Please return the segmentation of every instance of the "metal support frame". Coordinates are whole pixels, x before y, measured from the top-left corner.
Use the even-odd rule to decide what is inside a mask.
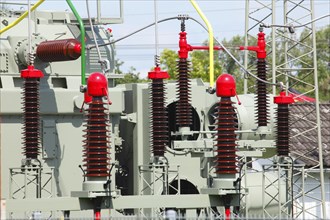
[[[148,165],[139,165],[139,179],[140,185],[139,194],[143,196],[144,195],[168,195],[170,187],[178,193],[174,194],[179,196],[181,188],[180,183],[180,178],[179,171],[180,167],[179,165],[174,169],[172,171],[167,163],[157,164],[152,163]],[[151,213],[143,209],[139,209],[139,214],[141,217],[154,216],[154,215],[159,216],[163,216],[162,207],[155,208],[151,208]],[[168,180],[175,180],[176,178],[178,181],[178,188],[171,187]],[[162,190],[163,191],[157,191]]]
[[[25,166],[26,167],[14,168],[9,169],[10,176],[9,181],[10,181],[9,188],[9,198],[11,199],[6,202],[15,201],[13,200],[20,201],[24,201],[28,199],[54,198],[54,185],[53,181],[54,173],[54,168],[45,168],[41,167]],[[37,214],[37,209],[35,210],[29,210],[25,211],[24,215],[27,219],[32,215]],[[12,216],[13,212],[9,212],[9,216]],[[52,214],[52,210],[47,210],[50,211]]]
[[[279,163],[275,165],[273,164],[263,165],[263,179],[262,183],[263,197],[262,199],[263,203],[263,218],[272,219],[309,219],[320,218],[312,211],[314,209],[322,204],[322,200],[310,192],[320,187],[320,183],[316,177],[317,171],[313,170],[307,169],[301,164],[283,163]],[[313,206],[306,206],[306,200],[317,201]],[[269,179],[267,174],[277,175],[279,179],[273,180]],[[277,208],[277,215],[272,215],[269,213],[269,209],[273,209]],[[278,203],[278,207],[273,207],[269,204],[273,203]],[[273,194],[270,192],[276,189],[277,193]]]
[[[54,168],[32,167],[22,167],[20,168],[10,168],[10,178],[9,193],[11,199],[19,199],[34,198],[32,197],[39,198],[50,198],[54,196],[54,183],[53,185]],[[28,192],[35,192],[35,195],[33,196],[27,193]]]
[[[267,52],[272,58],[268,59],[270,70],[272,74],[270,82],[283,82],[287,89],[301,84],[305,89],[302,94],[315,98],[314,109],[292,122],[293,123],[303,120],[311,124],[315,125],[312,129],[317,132],[317,137],[313,141],[315,145],[314,151],[318,153],[318,162],[303,154],[296,152],[291,155],[296,159],[302,158],[314,161],[317,165],[310,167],[305,167],[304,171],[297,172],[293,175],[307,175],[314,172],[314,181],[317,182],[315,190],[320,190],[321,198],[316,198],[312,196],[310,190],[302,192],[305,196],[315,199],[316,204],[321,208],[322,212],[318,218],[326,218],[325,193],[321,132],[321,127],[319,103],[317,68],[316,45],[316,30],[314,22],[310,23],[314,18],[314,0],[310,0],[294,1],[290,0],[280,1],[273,0],[268,2],[257,0],[250,0],[246,2],[245,43],[247,47],[248,39],[255,38],[258,28],[261,23],[268,24],[278,24],[276,17],[280,10],[283,9],[283,25],[292,26],[306,24],[300,29],[295,31],[304,30],[306,35],[303,39],[297,39],[295,35],[290,33],[288,28],[278,27],[272,27],[270,36],[270,40],[267,44]],[[283,59],[279,61],[276,49],[278,42],[282,42],[284,51],[280,51],[283,55]],[[306,137],[306,132],[310,132],[311,130],[291,134],[293,138]],[[253,67],[249,68],[249,55],[245,51],[244,62],[246,67],[253,71]],[[248,93],[251,88],[247,87],[249,79],[245,78],[244,83],[244,93]],[[317,116],[312,120],[307,118],[313,111]],[[304,60],[307,56],[312,56],[312,61],[308,63]],[[276,95],[276,89],[273,85],[272,94]],[[312,79],[312,83],[309,83],[304,79],[308,78]],[[297,47],[304,48],[297,54]],[[304,64],[304,67],[297,65],[298,62]],[[306,216],[306,211],[302,211],[302,216]],[[306,181],[302,176],[300,180]],[[281,9],[277,9],[280,5]]]

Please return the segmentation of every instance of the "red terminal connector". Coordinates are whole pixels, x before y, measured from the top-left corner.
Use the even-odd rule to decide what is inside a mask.
[[[266,58],[267,56],[266,47],[265,34],[263,32],[259,32],[258,35],[258,37],[257,46],[241,46],[240,45],[239,50],[244,50],[255,51],[257,54],[257,58],[262,59]]]
[[[225,74],[220,75],[217,80],[216,83],[216,95],[219,97],[232,97],[236,96],[238,103],[238,105],[241,105],[241,103],[237,95],[236,88],[236,82],[233,76],[229,74],[223,73]]]
[[[287,96],[285,92],[286,91],[281,91],[279,96],[275,96],[274,99],[274,103],[277,104],[290,104],[294,103],[294,100],[292,96]]]
[[[186,35],[188,34],[185,32],[180,32],[179,48],[180,48],[178,52],[179,56],[180,59],[184,59],[188,58],[189,46],[190,46],[187,42]]]
[[[42,72],[43,71],[37,70],[39,69],[34,69],[34,66],[32,65],[30,65],[26,68],[28,69],[21,70],[21,78],[42,78],[44,76]]]
[[[169,72],[163,71],[159,68],[161,67],[155,67],[153,71],[148,72],[148,78],[151,79],[168,79],[170,77],[168,73]]]
[[[108,84],[107,79],[102,73],[96,72],[90,75],[87,81],[87,90],[84,94],[84,103],[89,103],[91,102],[93,97],[101,97],[106,96],[108,100],[108,104],[112,104],[108,95]]]
[[[96,72],[90,75],[87,81],[87,92],[89,96],[107,96],[107,92],[108,86],[107,79],[102,73]]]
[[[224,73],[219,76],[216,82],[216,95],[219,97],[234,97],[236,94],[236,83],[234,78],[232,75]]]
[[[225,207],[225,220],[230,220],[231,213],[230,206],[229,208]]]
[[[188,58],[188,52],[195,50],[209,50],[209,47],[207,46],[191,46],[191,45],[187,43],[187,39],[186,37],[187,33],[185,32],[181,32],[179,33],[180,37],[179,44],[179,48],[180,48],[178,52],[179,56],[180,59],[184,59]],[[214,46],[214,50],[221,50],[222,48],[218,46]]]

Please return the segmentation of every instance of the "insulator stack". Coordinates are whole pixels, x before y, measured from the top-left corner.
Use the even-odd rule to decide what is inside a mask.
[[[110,161],[109,152],[110,146],[108,125],[107,112],[106,114],[107,108],[103,107],[106,103],[103,102],[102,97],[93,97],[92,102],[89,103],[89,107],[87,110],[87,119],[85,120],[86,124],[84,126],[88,128],[83,131],[87,133],[84,136],[85,140],[83,142],[85,143],[84,148],[84,156],[85,176],[90,177],[104,177],[109,176],[109,169]]]
[[[37,159],[39,154],[40,134],[40,122],[39,117],[40,119],[39,98],[39,78],[25,78],[23,86],[23,111],[24,123],[23,130],[24,150],[23,154],[30,159]]]
[[[110,137],[108,114],[108,109],[104,106],[108,104],[103,101],[103,97],[108,97],[108,89],[107,78],[101,73],[92,73],[89,77],[87,83],[87,91],[88,95],[92,97],[92,101],[88,103],[89,106],[87,110],[87,118],[85,121],[86,133],[83,137],[85,138],[84,143],[84,148],[83,152],[85,172],[85,177],[106,177],[110,175]]]
[[[268,118],[269,106],[269,100],[267,93],[267,86],[264,82],[257,80],[256,85],[257,83],[257,90],[256,101],[257,109],[256,116],[258,124],[258,126],[267,126],[268,121],[269,117]],[[261,79],[265,81],[267,81],[267,76],[266,63],[265,59],[258,58],[257,63],[257,76]]]
[[[276,139],[277,155],[280,156],[288,156],[289,154],[290,129],[289,118],[289,104],[292,104],[294,101],[292,97],[288,96],[286,96],[285,92],[282,91],[279,96],[274,97],[274,103],[278,104],[277,115],[276,135]]]
[[[155,157],[160,157],[164,156],[165,152],[165,148],[168,144],[168,117],[167,110],[165,106],[165,88],[163,79],[169,78],[168,72],[161,71],[160,67],[156,66],[153,71],[148,72],[148,78],[152,80],[150,91],[151,103],[151,144],[151,150]]]
[[[178,70],[177,85],[178,101],[176,107],[176,114],[177,124],[181,127],[190,127],[192,124],[192,113],[191,106],[190,101],[191,103],[191,97],[190,92],[191,94],[190,73],[190,63],[187,59],[183,58],[180,58],[178,62]]]
[[[168,117],[167,112],[165,107],[164,96],[164,84],[163,79],[153,79],[151,85],[151,105],[152,135],[151,139],[152,151],[155,156],[164,156],[165,148],[168,143]]]
[[[75,60],[79,58],[81,54],[81,46],[80,42],[74,39],[66,39],[64,40],[44,41],[38,45],[36,52],[38,58],[42,61],[47,62],[51,62],[66,61]]]
[[[237,119],[233,103],[230,99],[230,97],[221,97],[219,104],[217,108],[217,119],[215,123],[217,133],[216,134],[216,154],[217,152],[216,161],[216,174],[233,174],[237,173],[237,168],[236,143],[236,136],[235,132],[236,128],[236,121]]]
[[[43,77],[43,73],[39,70],[33,68],[35,67],[29,64],[28,68],[21,71],[21,78],[24,78],[23,89],[23,97],[22,95],[23,103],[23,116],[24,120],[23,131],[23,142],[24,146],[23,149],[23,153],[26,157],[26,159],[37,159],[39,154],[40,134],[40,113],[39,84],[39,80]]]

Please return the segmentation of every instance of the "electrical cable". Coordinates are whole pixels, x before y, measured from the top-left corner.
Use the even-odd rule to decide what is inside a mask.
[[[99,64],[100,62],[102,70],[104,73],[105,68],[103,64],[102,63],[102,58],[99,47],[97,41],[95,34],[94,28],[90,14],[89,7],[89,5],[88,0],[86,0],[86,5],[87,13],[88,17],[91,30],[93,38],[93,39],[95,43],[96,48],[99,59]]]
[[[321,16],[310,21],[306,23],[299,25],[283,25],[271,24],[267,24],[261,23],[260,27],[270,28],[273,27],[277,27],[292,28],[298,28],[303,27],[307,25],[317,21],[326,17],[330,16],[330,14],[326,14],[326,15]]]
[[[229,51],[222,43],[215,38],[214,40],[218,43],[227,54],[240,66],[243,71],[257,80],[270,85],[281,86],[282,86],[282,84],[281,82],[277,83],[272,83],[264,80],[251,73],[251,72],[244,68],[244,67]],[[207,31],[207,28],[201,23],[197,20],[191,17],[188,18],[194,21],[200,25]]]
[[[116,40],[109,42],[110,43],[101,44],[97,45],[100,47],[103,46],[107,46],[113,44],[114,44],[129,37],[142,31],[156,24],[154,23],[156,22],[152,23],[133,32],[120,38],[119,38]],[[176,20],[178,19],[177,15],[176,17],[171,17],[164,19],[158,21],[158,23],[160,23],[171,20]],[[87,45],[86,49],[90,50],[91,49],[96,48],[96,46],[94,45]]]
[[[199,7],[195,0],[190,0],[191,3],[202,19],[206,25],[207,27],[207,31],[209,35],[209,43],[208,41],[209,47],[209,77],[210,87],[213,88],[214,84],[214,39],[213,30],[212,26],[202,11]]]
[[[281,82],[277,83],[272,83],[259,78],[246,69],[244,67],[229,51],[222,43],[215,38],[214,39],[223,49],[239,66],[243,71],[257,80],[270,85],[281,86],[282,86],[282,83]],[[118,42],[129,37],[146,29],[156,24],[154,22],[131,33],[122,37],[117,39],[117,40],[107,43],[103,44],[99,44],[98,46],[106,46],[117,43]],[[181,17],[177,16],[175,17],[171,17],[164,19],[158,21],[158,23],[166,22],[166,21],[179,19]],[[209,30],[202,24],[202,23],[195,19],[189,16],[188,15],[188,19],[190,19],[194,21],[207,31]],[[90,50],[96,47],[95,45],[87,45],[86,49]]]
[[[33,65],[32,52],[32,40],[31,33],[32,35],[31,26],[31,4],[30,0],[28,0],[28,65]]]
[[[0,35],[8,30],[12,28],[22,21],[29,13],[27,10],[26,12],[25,12],[16,20],[4,28],[0,30]],[[32,6],[30,11],[32,12],[33,11],[42,3],[46,0],[39,0],[36,4]]]

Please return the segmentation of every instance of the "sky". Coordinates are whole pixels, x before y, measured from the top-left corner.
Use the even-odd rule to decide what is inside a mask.
[[[236,35],[244,35],[245,17],[245,0],[195,0],[210,22],[213,28],[215,37],[219,40],[228,39]],[[131,67],[135,67],[142,77],[146,76],[148,71],[154,66],[155,44],[155,30],[153,27],[121,41],[116,44],[116,57],[125,63],[121,69],[125,71]],[[111,25],[109,26],[113,31],[114,40],[130,33],[155,21],[154,10],[154,0],[124,0],[124,23]],[[187,14],[204,23],[188,0],[157,0],[158,20],[176,16],[180,14]],[[159,47],[160,53],[165,47],[174,50],[178,50],[178,34],[180,31],[180,22],[176,20],[158,24],[158,35]],[[187,41],[192,45],[201,45],[208,37],[208,33],[197,24],[190,20],[186,22]],[[102,16],[107,17],[119,17],[119,0],[102,0]],[[37,10],[69,10],[69,8],[64,0],[46,0]],[[330,1],[326,0],[314,0],[315,4],[315,18],[319,17],[326,14],[330,14]],[[259,19],[265,16],[269,12],[267,9],[259,10],[262,6],[253,0],[250,0],[250,6],[251,10],[256,12],[252,15]],[[283,0],[276,1],[276,22],[283,25]],[[86,17],[86,0],[73,0],[73,3],[82,17]],[[315,23],[317,28],[330,24],[330,16]],[[96,4],[95,0],[89,0],[90,9],[92,16],[95,15]],[[262,4],[268,5],[270,0],[260,0]],[[297,10],[297,14],[292,16],[300,17],[303,12]],[[264,23],[271,23],[270,16]],[[305,1],[303,5],[308,5],[310,1]],[[303,24],[305,18],[301,17],[301,21]],[[6,2],[11,2],[16,0],[6,0]],[[265,30],[266,35],[271,30]],[[292,0],[297,3],[301,0]],[[250,24],[254,24],[250,18]]]

